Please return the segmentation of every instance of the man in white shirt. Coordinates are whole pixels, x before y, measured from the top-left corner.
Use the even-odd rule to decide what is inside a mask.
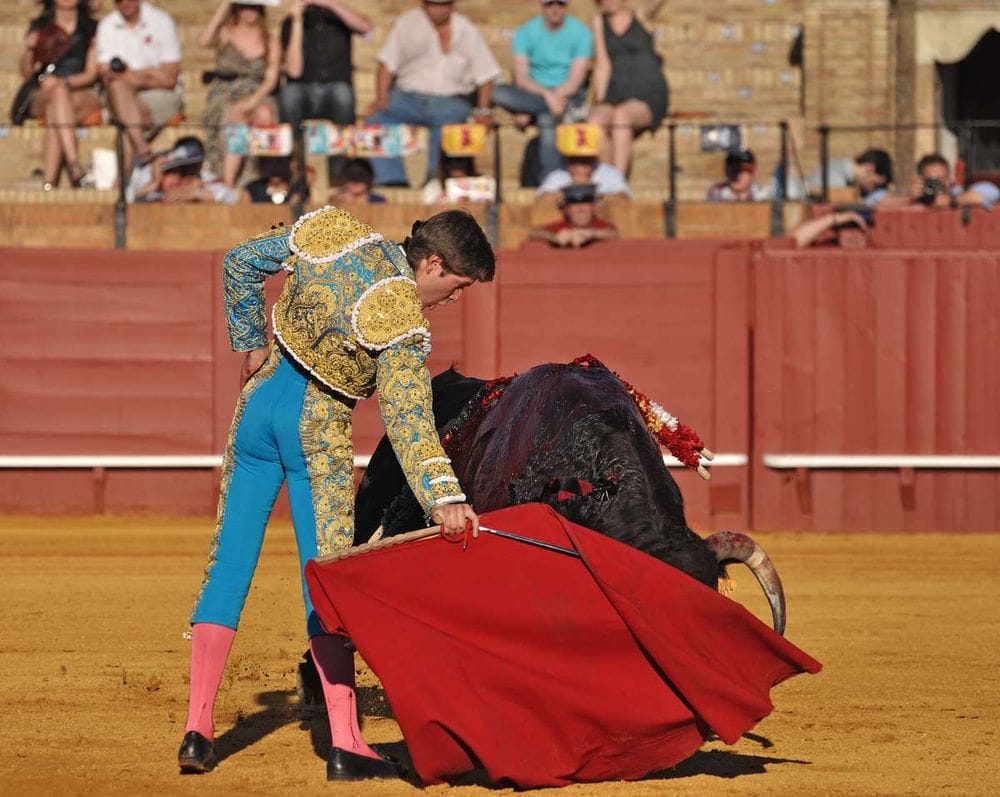
[[[147,135],[164,125],[182,109],[182,98],[179,83],[181,53],[179,40],[174,22],[168,13],[142,0],[115,0],[116,9],[99,23],[96,36],[97,59],[101,78],[106,90],[111,111],[126,130],[126,163],[131,164],[133,151],[140,165],[148,164],[153,158]]]
[[[624,196],[631,199],[632,194],[625,178],[619,170],[612,165],[599,162],[596,156],[566,156],[564,160],[564,168],[551,171],[543,180],[537,191],[539,197],[544,194],[557,193],[571,185],[594,184],[597,196]]]
[[[500,68],[479,31],[467,17],[454,12],[454,0],[422,0],[420,7],[402,14],[393,25],[379,54],[375,99],[368,111],[368,122],[372,124],[403,124],[424,125],[430,127],[428,162],[425,180],[437,173],[440,150],[440,125],[462,123],[472,115],[474,121],[488,124],[491,120],[492,85],[501,75]],[[408,185],[405,169],[400,158],[373,159],[376,185]],[[476,99],[474,109],[468,99],[474,92]]]

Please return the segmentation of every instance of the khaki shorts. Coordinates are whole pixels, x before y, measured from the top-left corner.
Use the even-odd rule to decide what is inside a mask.
[[[137,91],[137,97],[149,110],[154,129],[158,129],[164,126],[170,119],[182,110],[182,99],[177,91],[165,89],[149,89]]]

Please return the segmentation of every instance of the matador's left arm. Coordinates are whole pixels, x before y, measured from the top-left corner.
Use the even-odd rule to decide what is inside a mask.
[[[223,267],[223,287],[226,319],[231,346],[234,351],[249,351],[267,346],[268,340],[265,310],[264,282],[267,277],[282,269],[285,262],[292,254],[289,244],[290,228],[280,227],[263,234],[253,237],[231,249],[225,256]]]

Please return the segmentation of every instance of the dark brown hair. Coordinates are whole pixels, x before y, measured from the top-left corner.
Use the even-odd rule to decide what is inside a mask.
[[[448,272],[483,282],[492,281],[495,271],[495,255],[483,230],[473,216],[467,210],[455,209],[438,213],[424,221],[414,221],[410,236],[405,239],[403,246],[410,266],[415,269],[423,258],[436,254],[441,257]]]

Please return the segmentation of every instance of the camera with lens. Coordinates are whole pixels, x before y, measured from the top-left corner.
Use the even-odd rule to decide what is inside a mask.
[[[936,178],[925,178],[922,183],[921,194],[915,199],[918,202],[929,206],[935,204],[935,198],[946,193],[946,186],[944,182]]]
[[[109,66],[112,72],[117,73],[121,73],[127,71],[127,65],[120,57],[116,56],[111,59]]]

